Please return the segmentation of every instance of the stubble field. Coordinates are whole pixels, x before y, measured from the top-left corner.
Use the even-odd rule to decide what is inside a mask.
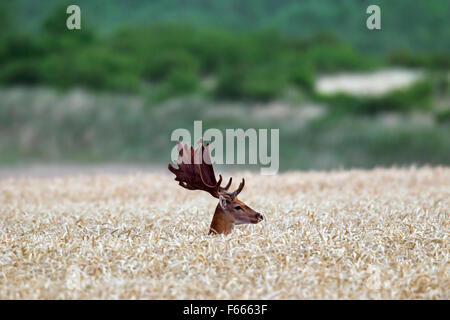
[[[320,172],[290,172],[268,177],[246,172],[232,174],[236,181],[245,176],[246,186],[239,198],[266,216],[261,224],[237,226],[230,236],[208,236],[207,232],[217,201],[206,193],[181,189],[168,173],[105,174],[99,175],[71,175],[62,177],[16,178],[0,178],[0,299],[413,299],[450,299],[450,270],[448,245],[450,204],[450,167],[359,170]]]

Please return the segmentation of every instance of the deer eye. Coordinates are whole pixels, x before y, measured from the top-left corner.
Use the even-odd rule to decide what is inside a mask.
[[[241,206],[237,205],[239,206],[235,206],[234,209],[237,210],[241,210],[242,209]]]

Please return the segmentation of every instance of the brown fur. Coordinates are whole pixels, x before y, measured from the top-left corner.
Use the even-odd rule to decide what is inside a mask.
[[[227,235],[231,233],[233,229],[236,224],[255,224],[263,220],[263,216],[262,215],[246,205],[238,199],[225,196],[226,198],[226,204],[224,209],[220,202],[216,207],[214,215],[210,227],[209,234],[222,234]],[[241,208],[239,211],[234,208],[239,205]]]

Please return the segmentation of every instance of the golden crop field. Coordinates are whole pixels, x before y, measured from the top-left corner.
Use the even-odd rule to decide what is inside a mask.
[[[419,168],[358,170],[321,172],[289,172],[274,176],[262,176],[246,172],[233,174],[234,186],[244,176],[247,184],[239,198],[266,216],[261,224],[237,226],[230,236],[208,236],[207,232],[217,201],[203,191],[189,191],[178,186],[169,173],[74,175],[62,177],[0,179],[0,299],[318,299],[450,299],[449,233],[450,195],[450,168],[436,167]]]

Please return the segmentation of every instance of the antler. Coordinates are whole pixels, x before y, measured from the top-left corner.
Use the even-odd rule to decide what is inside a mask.
[[[221,187],[222,180],[222,176],[219,174],[219,181],[216,180],[214,171],[209,154],[209,143],[206,147],[206,153],[202,139],[199,141],[200,145],[196,150],[191,145],[190,149],[185,143],[184,147],[179,141],[178,144],[179,158],[174,162],[178,165],[178,169],[174,168],[169,162],[168,169],[176,175],[175,181],[179,181],[179,185],[190,190],[202,190],[208,192],[214,197],[218,198],[220,193],[228,190],[232,181],[232,177],[225,187]]]
[[[245,185],[245,181],[243,177],[242,181],[239,186],[237,190],[236,190],[231,193],[231,197],[234,198],[242,191]]]

